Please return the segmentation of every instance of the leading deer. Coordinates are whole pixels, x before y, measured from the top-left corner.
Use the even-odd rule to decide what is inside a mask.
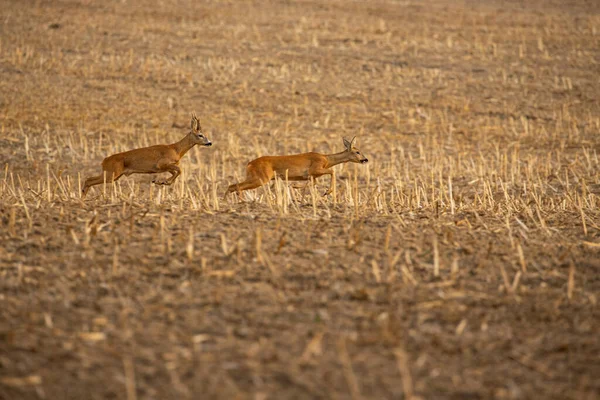
[[[171,185],[180,174],[181,170],[178,165],[181,158],[195,145],[209,146],[213,145],[203,134],[200,123],[194,112],[192,115],[190,132],[178,142],[167,145],[156,145],[115,154],[105,158],[102,162],[103,174],[86,179],[81,193],[84,199],[90,187],[95,185],[117,181],[123,175],[127,176],[137,173],[153,174],[167,172],[171,174],[169,178],[161,180],[154,179],[153,183],[160,185]]]
[[[350,141],[343,138],[345,148],[342,152],[328,155],[312,152],[287,156],[263,156],[248,163],[246,173],[246,177],[245,181],[235,184],[230,185],[225,193],[224,200],[229,193],[236,191],[239,195],[242,191],[257,188],[267,183],[275,177],[275,174],[284,180],[286,176],[289,181],[305,181],[325,175],[331,175],[330,188],[324,195],[331,193],[333,188],[333,171],[332,167],[338,164],[349,162],[359,163],[363,164],[369,161],[358,149],[353,146],[355,138]]]

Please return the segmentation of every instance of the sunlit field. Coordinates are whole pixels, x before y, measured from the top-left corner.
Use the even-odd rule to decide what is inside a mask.
[[[0,1],[0,399],[597,399],[600,392],[600,313],[597,306],[600,286],[600,3],[589,1],[371,1],[228,2],[63,0],[47,2]],[[213,147],[194,147],[180,161],[182,173],[172,186],[153,185],[154,176],[140,174],[92,187],[84,200],[80,195],[85,178],[103,173],[99,164],[110,154],[145,146],[174,143],[189,133],[191,113],[195,111]],[[229,185],[244,180],[247,163],[257,157],[314,151],[329,154],[345,150],[341,138],[353,139],[369,163],[336,165],[332,194],[327,175],[307,184],[280,179],[257,189],[222,197]]]

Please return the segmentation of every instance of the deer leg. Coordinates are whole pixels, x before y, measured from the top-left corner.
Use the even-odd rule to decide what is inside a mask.
[[[245,181],[237,185],[237,189],[238,193],[245,190],[248,190],[257,188],[263,185],[264,183],[263,181],[257,178],[254,179]]]
[[[228,194],[236,190],[236,185],[238,184],[231,184],[233,185],[229,185],[227,190],[225,192],[223,196],[222,200],[226,200]]]
[[[181,169],[175,164],[161,165],[159,162],[159,169],[163,172],[169,172],[171,175],[168,179],[158,180],[156,177],[153,181],[154,184],[161,185],[171,185],[181,173]]]
[[[315,179],[315,184],[316,182],[316,178],[317,178],[323,175],[330,175],[331,179],[330,182],[330,186],[328,190],[322,195],[324,196],[328,196],[331,192],[332,194],[334,181],[333,180],[333,169],[329,168],[321,168],[319,167],[309,171],[310,175]]]
[[[330,186],[328,190],[324,193],[324,196],[326,196],[332,193],[333,192],[334,184],[334,176],[332,171],[329,175],[330,175]]]
[[[223,199],[226,199],[227,195],[233,192],[237,192],[238,196],[241,196],[241,192],[247,190],[254,189],[259,187],[270,181],[267,173],[267,177],[260,177],[255,175],[247,177],[245,181],[235,184],[230,185],[224,195]]]
[[[246,178],[243,182],[235,184],[230,185],[224,195],[223,199],[225,200],[228,194],[233,192],[237,192],[238,196],[241,196],[241,192],[245,190],[255,189],[265,184],[271,180],[275,173],[271,170],[263,168],[257,168],[254,166],[250,165],[247,167]]]
[[[104,178],[102,174],[101,176],[97,176],[91,177],[86,179],[83,187],[82,192],[81,198],[84,200],[90,188],[91,187],[99,184],[104,182]]]
[[[229,186],[225,194],[224,200],[228,194],[232,192],[237,192],[240,196],[242,191],[253,189],[257,188],[263,185],[264,183],[260,178],[254,178],[250,180],[246,180],[242,182],[235,184]]]
[[[293,184],[290,186],[294,189],[300,189],[305,190],[310,183],[311,182],[307,180],[307,182],[303,184]]]
[[[85,180],[84,186],[82,190],[82,199],[84,199],[89,191],[90,187],[101,184],[105,183],[105,175],[106,177],[106,183],[111,183],[118,180],[123,174],[116,174],[112,171],[104,171],[107,173],[100,175],[91,177]]]

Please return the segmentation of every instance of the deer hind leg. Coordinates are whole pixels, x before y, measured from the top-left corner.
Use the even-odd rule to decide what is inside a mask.
[[[267,183],[259,178],[251,178],[239,183],[230,185],[225,193],[224,198],[225,199],[229,193],[236,192],[240,196],[242,191],[253,189],[257,188]]]
[[[181,169],[177,165],[172,163],[170,164],[161,164],[159,161],[158,166],[160,172],[168,172],[172,175],[169,178],[160,180],[156,177],[152,182],[158,185],[171,185],[181,173]]]
[[[259,187],[267,183],[259,178],[253,178],[253,179],[242,182],[237,185],[236,190],[238,193],[242,191],[254,189]]]
[[[273,171],[258,170],[253,166],[248,166],[246,179],[242,182],[235,184],[230,185],[224,195],[223,199],[225,199],[229,193],[237,192],[239,197],[242,191],[254,189],[259,187],[265,184],[270,181],[273,177]]]
[[[101,184],[105,183],[111,183],[116,181],[122,176],[122,172],[118,173],[115,171],[109,170],[105,170],[103,174],[101,175],[91,177],[85,180],[84,186],[82,190],[82,199],[84,199],[89,191],[90,187]]]

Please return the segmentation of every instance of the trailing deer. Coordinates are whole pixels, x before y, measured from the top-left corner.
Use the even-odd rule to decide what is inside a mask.
[[[81,193],[84,199],[91,186],[117,181],[123,175],[128,175],[139,173],[152,174],[168,172],[172,175],[168,178],[161,180],[154,179],[153,183],[160,185],[171,185],[182,172],[178,165],[181,158],[195,145],[209,146],[213,145],[203,134],[200,123],[194,112],[192,115],[190,132],[178,142],[167,145],[156,145],[115,154],[105,158],[102,162],[103,174],[86,179]]]
[[[290,181],[305,181],[325,175],[331,175],[330,188],[324,195],[331,193],[333,188],[333,171],[332,167],[338,164],[347,162],[362,163],[366,163],[369,161],[359,150],[353,146],[355,138],[349,141],[344,138],[343,141],[345,150],[339,153],[327,155],[313,152],[287,156],[264,156],[256,159],[248,163],[246,173],[246,177],[245,181],[235,184],[230,185],[225,193],[224,198],[231,192],[237,192],[238,196],[242,191],[257,188],[267,183],[275,177],[275,174],[281,178],[286,178]]]

